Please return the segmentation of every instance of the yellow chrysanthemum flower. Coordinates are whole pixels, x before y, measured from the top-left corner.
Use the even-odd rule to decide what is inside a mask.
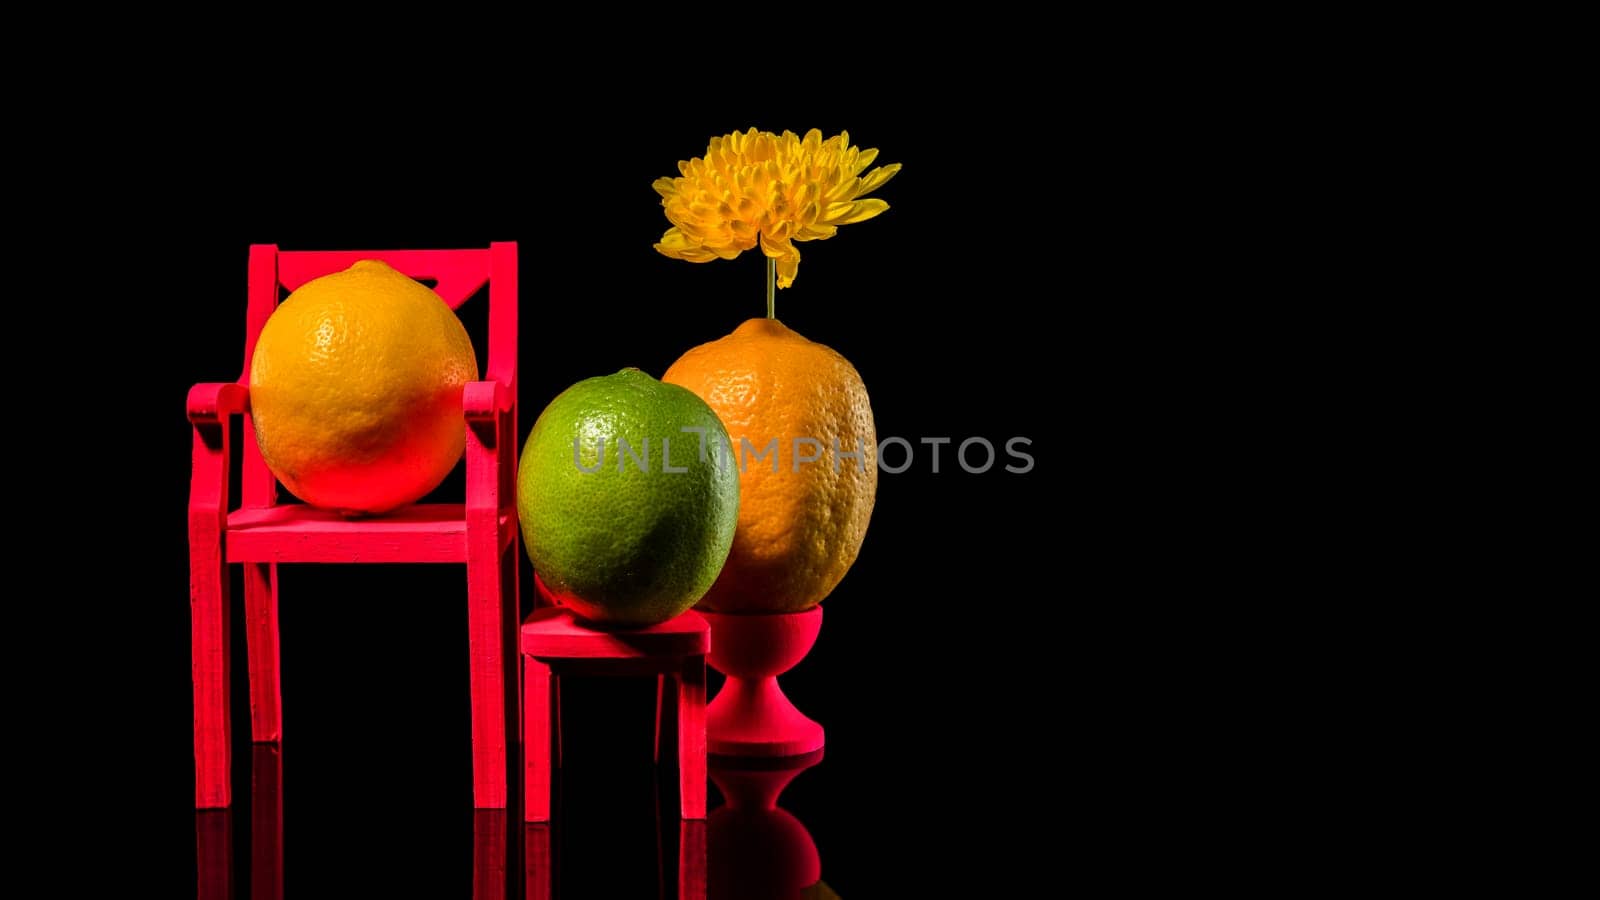
[[[704,156],[679,163],[680,176],[654,181],[671,225],[655,248],[664,255],[693,262],[729,259],[759,244],[763,253],[776,261],[777,285],[786,289],[796,276],[800,255],[793,242],[831,238],[839,226],[868,220],[889,208],[882,199],[860,199],[886,182],[902,168],[898,162],[861,174],[879,154],[876,149],[861,150],[850,145],[848,131],[824,140],[819,129],[810,129],[802,139],[789,130],[780,135],[753,129],[712,138]]]

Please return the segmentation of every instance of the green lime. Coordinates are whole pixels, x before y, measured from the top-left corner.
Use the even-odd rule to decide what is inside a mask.
[[[606,624],[641,626],[667,621],[693,606],[713,584],[729,553],[737,521],[740,475],[728,451],[728,434],[714,411],[692,392],[632,368],[578,382],[557,396],[540,415],[523,450],[518,473],[518,511],[526,549],[537,573],[551,593],[585,619]]]

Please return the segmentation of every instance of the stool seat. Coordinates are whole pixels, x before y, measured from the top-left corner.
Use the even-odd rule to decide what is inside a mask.
[[[542,659],[615,659],[702,656],[710,650],[709,626],[703,617],[691,610],[667,622],[643,628],[615,629],[580,623],[569,609],[561,607],[545,607],[536,611],[525,620],[521,630],[521,649],[524,654]]]

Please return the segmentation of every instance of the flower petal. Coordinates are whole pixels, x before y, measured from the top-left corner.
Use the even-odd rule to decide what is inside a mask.
[[[787,288],[791,286],[796,276],[800,257],[797,250],[790,256],[778,258],[776,267],[777,281],[777,288]]]
[[[903,164],[893,163],[873,170],[862,177],[860,187],[854,196],[860,197],[873,191],[888,181],[901,170]]]
[[[856,223],[870,219],[880,214],[889,208],[889,204],[881,199],[872,198],[853,202],[851,211],[840,218],[830,218],[829,224],[839,225]]]
[[[716,258],[715,254],[688,242],[683,234],[678,229],[674,228],[667,231],[660,242],[653,246],[656,250],[666,256],[693,262],[705,262]]]
[[[829,188],[823,197],[824,203],[831,204],[843,201],[848,202],[860,194],[860,178],[844,178]]]
[[[837,234],[837,227],[830,225],[813,224],[804,227],[791,238],[797,241],[827,239]]]
[[[669,229],[664,233],[661,242],[656,246],[670,249],[679,249],[690,245],[681,231],[678,228],[674,227]]]
[[[760,245],[765,257],[780,258],[785,255],[797,252],[787,238],[779,239],[769,237],[767,233],[763,232],[760,237]]]

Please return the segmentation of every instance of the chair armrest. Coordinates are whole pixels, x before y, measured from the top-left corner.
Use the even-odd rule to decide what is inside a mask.
[[[499,381],[472,381],[465,386],[463,394],[463,405],[465,417],[469,422],[493,424],[501,414],[509,412],[511,404],[510,393]]]
[[[231,383],[202,383],[194,385],[189,392],[187,400],[187,413],[192,424],[216,424],[230,415],[244,413],[248,407],[248,390],[245,385]]]
[[[215,536],[216,529],[224,529],[229,502],[230,442],[226,425],[229,415],[241,414],[248,409],[248,387],[237,383],[201,383],[192,387],[187,397],[187,415],[193,427],[193,455],[190,496],[191,542],[197,534]]]

